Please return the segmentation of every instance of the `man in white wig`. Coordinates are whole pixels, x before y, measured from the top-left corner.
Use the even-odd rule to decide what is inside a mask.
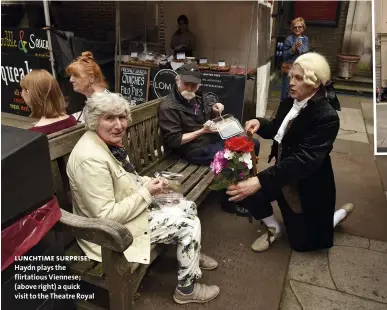
[[[330,85],[330,68],[326,60],[322,55],[315,53],[308,53],[298,57],[289,73],[290,85],[290,97],[281,103],[275,118],[271,120],[260,118],[247,121],[245,127],[246,131],[252,129],[264,139],[274,139],[277,145],[271,150],[276,159],[276,164],[258,173],[257,176],[229,187],[228,192],[231,201],[242,201],[256,219],[262,220],[268,229],[263,235],[256,240],[252,246],[253,250],[259,252],[267,250],[273,242],[281,237],[283,232],[278,222],[274,217],[270,202],[277,201],[281,211],[290,245],[297,251],[309,251],[333,247],[334,226],[343,221],[353,211],[353,205],[349,203],[335,212],[336,192],[334,177],[331,163],[330,154],[339,129],[340,121],[336,109],[339,109],[337,100],[332,100],[332,89]]]

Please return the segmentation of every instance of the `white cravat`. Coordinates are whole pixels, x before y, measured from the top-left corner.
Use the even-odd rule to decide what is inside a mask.
[[[308,100],[313,97],[315,93],[314,92],[311,96],[301,101],[299,101],[295,99],[294,100],[293,106],[284,119],[274,139],[275,140],[279,143],[281,143],[287,126],[289,122],[297,117],[302,109],[306,107],[307,105]]]

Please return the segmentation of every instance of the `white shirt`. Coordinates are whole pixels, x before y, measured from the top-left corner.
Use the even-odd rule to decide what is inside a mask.
[[[313,97],[315,93],[314,92],[311,96],[301,101],[299,101],[295,99],[294,100],[293,106],[284,119],[274,139],[276,141],[281,144],[287,125],[288,127],[289,122],[297,117],[302,109],[306,107],[307,105],[308,100],[312,98]]]

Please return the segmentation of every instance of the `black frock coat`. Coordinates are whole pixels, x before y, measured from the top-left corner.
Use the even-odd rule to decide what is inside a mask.
[[[258,177],[261,184],[263,195],[271,201],[277,200],[280,207],[290,244],[296,251],[311,251],[333,246],[333,221],[336,199],[336,192],[334,176],[332,168],[330,154],[339,129],[340,122],[338,114],[327,99],[325,89],[321,88],[308,102],[306,106],[287,128],[281,144],[272,149],[277,160],[276,164],[258,173]],[[285,117],[293,106],[293,99],[289,98],[281,103],[275,118],[271,120],[259,118],[260,127],[257,133],[263,138],[270,139],[274,138]]]

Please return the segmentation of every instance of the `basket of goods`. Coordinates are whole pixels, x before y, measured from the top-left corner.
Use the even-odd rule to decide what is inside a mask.
[[[197,66],[199,70],[209,70],[210,68],[211,67],[207,64],[198,64]]]
[[[222,72],[226,72],[230,71],[230,66],[224,66],[214,65],[210,65],[210,70],[213,71]]]

